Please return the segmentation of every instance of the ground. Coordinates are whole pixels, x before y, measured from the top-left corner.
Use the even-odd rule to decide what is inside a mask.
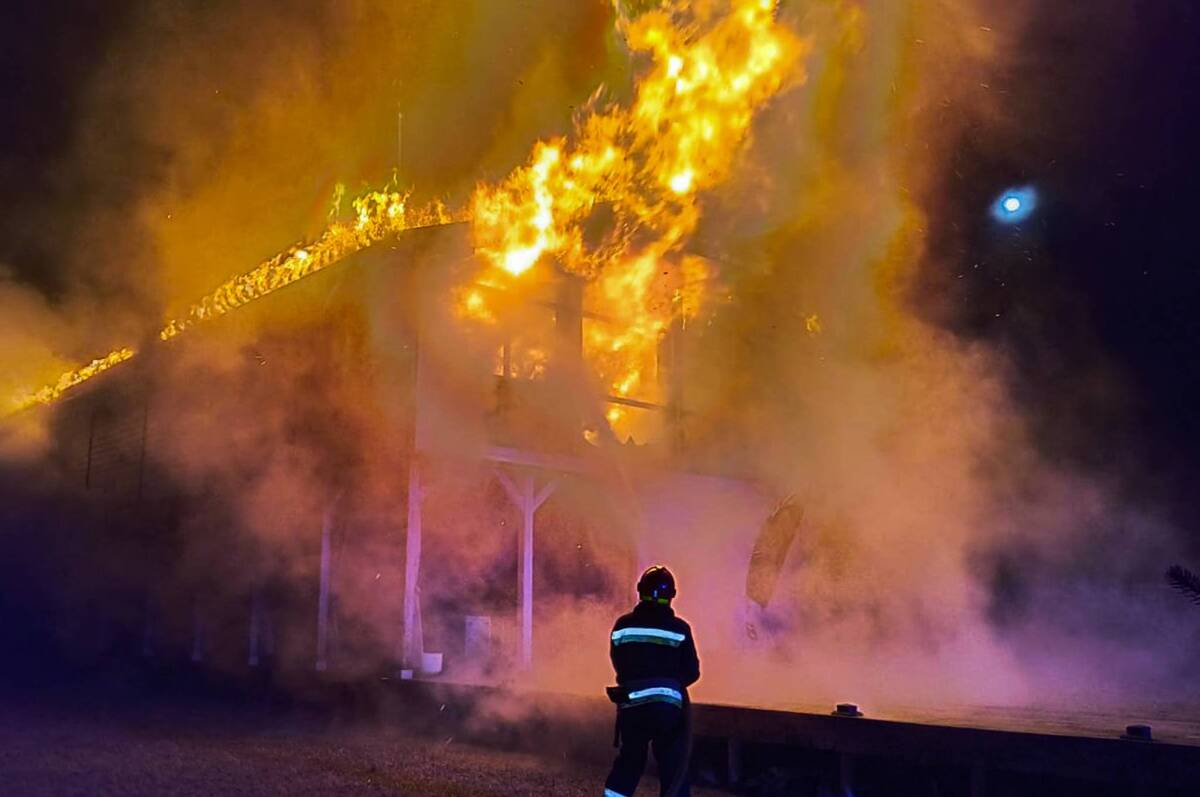
[[[421,795],[459,797],[502,795],[599,795],[605,772],[596,768],[520,754],[498,752],[448,739],[415,738],[394,727],[337,724],[312,716],[207,704],[165,705],[156,703],[137,708],[90,704],[84,708],[63,700],[17,699],[0,709],[0,793],[17,796],[70,795],[206,795]],[[649,775],[638,794],[657,794],[657,780]]]

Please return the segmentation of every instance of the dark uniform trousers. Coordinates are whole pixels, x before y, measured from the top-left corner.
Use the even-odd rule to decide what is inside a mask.
[[[661,795],[667,795],[686,754],[686,732],[682,708],[672,704],[659,702],[619,709],[618,721],[620,749],[606,783],[605,797],[632,797],[647,764],[648,748],[652,750],[660,771]],[[689,797],[690,791],[686,777],[675,797]]]

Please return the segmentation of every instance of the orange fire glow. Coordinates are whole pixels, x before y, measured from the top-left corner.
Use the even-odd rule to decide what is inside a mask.
[[[471,202],[475,246],[490,262],[516,276],[526,272],[548,254],[568,271],[589,277],[629,251],[634,232],[664,254],[679,248],[700,219],[699,194],[726,180],[746,142],[755,113],[795,76],[801,43],[775,20],[775,0],[732,0],[726,13],[717,13],[721,4],[672,2],[619,25],[632,52],[649,56],[651,66],[638,83],[632,104],[595,109],[579,121],[573,138],[538,143],[529,162],[496,186],[480,185]],[[616,218],[608,247],[588,247],[584,241],[584,227],[600,204],[610,205]]]
[[[595,315],[611,322],[588,324],[584,349],[609,395],[657,402],[657,349],[672,324],[695,313],[702,303],[705,266],[683,252],[700,219],[702,194],[727,180],[747,142],[754,116],[769,100],[798,79],[802,43],[776,20],[776,0],[735,0],[696,2],[665,0],[657,8],[632,18],[618,13],[618,26],[636,62],[646,62],[629,105],[593,105],[578,121],[571,137],[536,143],[529,161],[496,185],[479,185],[464,213],[453,214],[440,204],[412,210],[405,194],[390,190],[370,192],[354,201],[354,220],[333,222],[317,240],[288,249],[247,272],[231,278],[163,326],[158,336],[164,341],[333,264],[404,229],[469,217],[476,251],[514,287],[515,279],[548,262],[591,281],[586,300]],[[51,402],[66,390],[134,355],[132,349],[122,349],[72,372],[21,401],[20,407]],[[458,295],[460,316],[484,322],[495,320],[485,293],[467,288]],[[618,427],[627,411],[615,406],[608,419]]]
[[[95,359],[88,364],[62,374],[54,384],[45,386],[33,393],[20,399],[16,404],[17,410],[25,409],[37,404],[48,404],[56,400],[66,391],[117,365],[134,357],[135,353],[133,349],[125,347],[113,351],[103,357]]]
[[[231,278],[199,301],[190,306],[184,316],[168,321],[159,334],[162,340],[169,340],[197,323],[209,320],[341,261],[346,257],[391,235],[410,228],[448,222],[452,217],[440,202],[414,211],[408,207],[408,196],[394,191],[374,191],[357,198],[353,203],[355,214],[353,222],[334,221],[316,241],[294,247],[275,256],[249,271]]]
[[[729,4],[672,2],[618,24],[632,52],[648,56],[650,66],[638,81],[632,103],[595,108],[578,121],[573,137],[537,143],[529,162],[499,184],[478,186],[470,206],[475,247],[494,267],[518,277],[550,259],[558,268],[593,280],[586,299],[593,313],[610,322],[589,324],[584,338],[585,354],[611,396],[661,402],[657,376],[658,349],[672,322],[684,321],[701,307],[706,269],[700,259],[683,257],[682,251],[701,218],[701,193],[726,181],[746,143],[755,113],[797,77],[801,43],[775,20],[775,0],[733,0]],[[629,410],[613,404],[606,416],[621,438]],[[599,220],[609,222],[600,242],[587,241]],[[479,316],[479,306],[463,315]]]

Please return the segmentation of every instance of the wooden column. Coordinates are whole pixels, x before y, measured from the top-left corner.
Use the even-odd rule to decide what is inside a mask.
[[[193,608],[193,641],[191,655],[191,659],[192,663],[197,664],[203,661],[206,651],[206,629],[199,599],[194,599]]]
[[[410,460],[408,485],[405,572],[405,586],[403,608],[403,633],[401,661],[406,668],[417,670],[421,667],[423,654],[423,636],[421,628],[419,598],[419,580],[422,538],[422,510],[423,490],[421,482],[421,472],[416,454]]]
[[[511,499],[522,513],[522,524],[518,550],[519,623],[521,632],[520,655],[521,667],[527,669],[532,666],[533,614],[533,574],[534,522],[536,512],[552,494],[557,485],[553,480],[535,492],[534,476],[530,473],[520,475],[515,481],[509,474],[497,469],[497,476]]]
[[[328,668],[328,641],[329,609],[331,588],[332,562],[331,540],[335,515],[335,504],[330,504],[324,515],[322,527],[318,608],[317,649],[315,668],[321,673]]]
[[[248,650],[248,666],[253,667],[259,666],[263,625],[263,600],[261,587],[253,587],[251,598],[249,631]]]

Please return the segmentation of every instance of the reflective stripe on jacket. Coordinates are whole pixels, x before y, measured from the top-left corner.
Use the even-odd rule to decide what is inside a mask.
[[[690,626],[668,606],[644,600],[631,612],[618,619],[613,628],[610,640],[610,653],[618,684],[633,692],[643,689],[661,687],[673,691],[648,693],[639,698],[647,702],[673,702],[678,706],[682,701],[682,692],[698,680],[700,674],[698,657]],[[655,679],[667,681],[661,684],[651,684]]]

